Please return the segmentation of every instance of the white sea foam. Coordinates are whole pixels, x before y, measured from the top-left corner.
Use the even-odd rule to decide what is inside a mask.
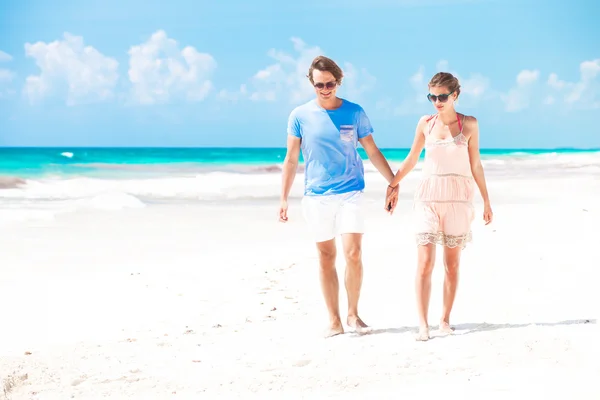
[[[194,176],[182,176],[140,179],[105,179],[86,177],[64,179],[56,178],[36,180],[26,180],[25,184],[17,188],[0,190],[0,220],[51,219],[56,213],[69,212],[86,209],[116,210],[145,207],[146,203],[177,200],[182,201],[209,201],[277,197],[280,189],[278,174],[246,174],[213,172]],[[297,179],[302,180],[302,174],[299,174]],[[292,195],[299,195],[295,191]]]
[[[117,193],[105,193],[94,196],[84,204],[97,209],[114,210],[119,210],[127,208],[141,208],[146,207],[144,203],[134,196],[124,193],[115,192]]]
[[[116,178],[83,176],[66,178],[58,176],[27,180],[18,185],[5,185],[5,189],[0,190],[0,219],[49,219],[59,212],[68,212],[88,208],[115,210],[144,207],[155,202],[175,201],[227,201],[243,199],[258,199],[277,200],[281,191],[280,168],[253,167],[252,171],[216,171],[190,174],[188,167],[181,171],[171,170],[167,173],[142,178],[138,177],[123,178],[124,174],[114,172],[108,175]],[[579,175],[594,175],[600,183],[600,153],[568,154],[553,153],[536,156],[521,156],[494,158],[485,158],[483,162],[487,176],[492,180],[534,177],[539,178],[550,178],[555,174],[571,173],[575,179]],[[290,196],[301,197],[304,176],[300,167]],[[379,177],[377,170],[370,162],[364,161],[365,171],[371,182]],[[405,180],[412,181],[418,178],[422,169],[422,160]],[[367,185],[366,191],[377,195],[380,190],[379,185]],[[391,162],[394,171],[400,166],[400,162]]]

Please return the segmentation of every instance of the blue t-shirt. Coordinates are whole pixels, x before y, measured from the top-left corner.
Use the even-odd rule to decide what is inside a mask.
[[[301,147],[305,165],[304,194],[308,196],[340,194],[364,189],[364,167],[361,159],[357,151],[358,140],[372,134],[373,130],[369,119],[360,105],[342,99],[342,105],[334,110],[327,110],[323,108],[314,100],[308,102],[295,108],[290,114],[288,122],[288,134],[301,138]]]

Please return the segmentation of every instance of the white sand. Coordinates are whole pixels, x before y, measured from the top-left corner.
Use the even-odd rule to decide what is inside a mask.
[[[599,274],[600,179],[596,176],[513,179],[488,178],[496,220],[485,228],[480,217],[473,226],[475,241],[464,251],[460,286],[452,320],[457,333],[423,343],[413,340],[417,321],[413,288],[416,254],[410,223],[410,208],[415,179],[403,183],[403,200],[391,219],[382,210],[383,181],[375,174],[368,176],[370,233],[364,239],[365,277],[359,312],[376,331],[362,338],[351,333],[328,339],[320,338],[327,319],[318,283],[316,253],[301,219],[297,197],[291,204],[289,225],[276,222],[277,201],[215,205],[157,205],[120,211],[84,211],[59,215],[55,219],[18,221],[2,227],[0,298],[0,378],[10,399],[99,399],[308,398],[397,399],[408,393],[422,398],[479,399],[527,398],[555,394],[568,398],[600,398],[598,356]],[[434,277],[430,316],[434,327],[440,315],[443,272],[440,247]],[[298,176],[294,193],[298,193],[303,178]],[[339,250],[339,272],[343,273],[342,254]],[[273,185],[278,185],[279,177],[273,174]],[[341,291],[342,308],[347,304]]]

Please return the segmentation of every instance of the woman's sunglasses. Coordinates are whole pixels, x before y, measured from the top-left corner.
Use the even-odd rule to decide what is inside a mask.
[[[428,94],[427,97],[430,102],[434,103],[438,100],[443,103],[447,102],[450,95],[451,95],[455,92],[451,92],[447,94],[436,95]]]
[[[318,89],[325,89],[323,88],[331,89],[335,88],[337,84],[337,82],[333,81],[332,81],[325,83],[319,82],[314,84],[314,88],[315,87]]]

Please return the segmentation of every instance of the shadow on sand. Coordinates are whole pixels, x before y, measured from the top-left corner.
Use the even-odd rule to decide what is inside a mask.
[[[567,320],[556,322],[543,322],[535,323],[513,324],[500,324],[478,323],[468,323],[453,325],[454,330],[455,328],[454,336],[507,329],[524,328],[533,326],[544,327],[549,327],[575,325],[594,324],[598,322],[594,319],[579,319],[575,320]],[[415,327],[404,327],[392,328],[374,329],[369,332],[368,335],[379,334],[391,334],[416,333],[418,332],[418,327],[414,326]],[[439,326],[431,326],[430,329],[433,335]],[[436,336],[431,337],[434,338],[440,338],[454,335]],[[353,336],[358,337],[365,336],[354,333]]]

